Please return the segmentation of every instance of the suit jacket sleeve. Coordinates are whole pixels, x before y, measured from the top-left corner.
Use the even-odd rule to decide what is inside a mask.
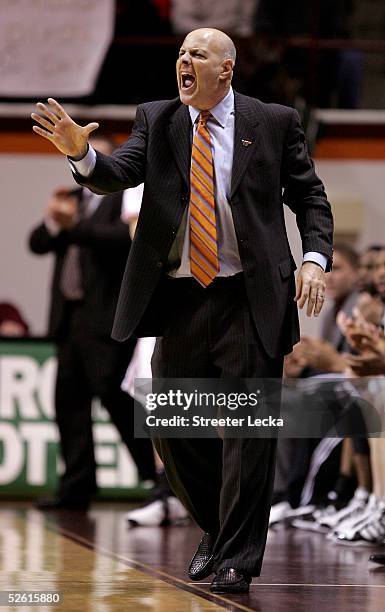
[[[303,252],[315,251],[324,254],[328,260],[327,272],[331,267],[332,258],[333,220],[331,210],[322,182],[316,174],[313,161],[309,157],[304,134],[297,111],[292,111],[287,132],[283,157],[282,171],[283,201],[296,215],[297,225],[301,235]]]
[[[105,155],[97,152],[96,164],[93,173],[88,177],[84,177],[76,173],[73,173],[74,178],[79,184],[87,187],[94,192],[100,194],[107,194],[112,192],[121,191],[131,187],[135,187],[145,180],[146,153],[147,145],[147,120],[143,109],[138,105],[135,121],[130,138],[110,156]]]
[[[44,222],[42,223],[32,231],[29,237],[29,247],[32,252],[36,254],[41,255],[53,252],[58,254],[64,252],[67,244],[67,240],[64,232],[60,232],[59,234],[53,235],[49,232]]]
[[[96,250],[103,250],[107,249],[116,252],[128,252],[130,247],[131,241],[129,234],[129,226],[118,218],[113,222],[106,223],[104,222],[92,223],[92,220],[85,219],[76,224],[72,229],[67,232],[67,239],[69,243],[79,244],[79,246],[90,247]]]

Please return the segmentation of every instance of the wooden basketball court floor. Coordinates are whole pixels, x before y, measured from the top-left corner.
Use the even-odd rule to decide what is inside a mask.
[[[333,545],[320,534],[282,528],[269,532],[262,577],[253,580],[249,595],[235,596],[216,596],[209,593],[210,578],[200,583],[191,583],[186,575],[186,567],[201,535],[195,527],[141,528],[129,529],[123,518],[128,506],[120,504],[94,504],[89,513],[62,511],[43,514],[25,503],[2,503],[0,509],[0,591],[61,591],[64,602],[60,606],[22,607],[0,607],[3,610],[84,612],[154,611],[159,612],[202,612],[215,610],[273,612],[341,612],[383,612],[385,608],[385,567],[372,565],[367,562],[369,554],[377,549],[349,548]]]

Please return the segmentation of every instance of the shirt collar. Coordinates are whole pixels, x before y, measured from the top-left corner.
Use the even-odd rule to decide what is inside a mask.
[[[226,96],[215,106],[209,111],[214,118],[222,127],[226,126],[228,119],[230,115],[234,110],[234,93],[232,88],[230,86],[230,89]],[[189,111],[192,123],[195,124],[200,113],[200,110],[193,107],[189,106]]]

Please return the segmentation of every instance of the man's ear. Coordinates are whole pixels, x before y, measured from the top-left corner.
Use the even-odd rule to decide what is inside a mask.
[[[225,81],[232,78],[233,69],[234,65],[234,61],[232,59],[228,58],[223,61],[221,67],[221,72],[219,78],[221,81]]]

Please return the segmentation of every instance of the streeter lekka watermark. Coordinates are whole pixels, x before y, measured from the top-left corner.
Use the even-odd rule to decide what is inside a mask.
[[[203,392],[196,389],[188,393],[178,389],[170,389],[166,392],[148,393],[145,397],[145,406],[148,411],[154,411],[163,407],[177,407],[185,411],[192,409],[207,407],[225,408],[231,411],[235,411],[239,408],[248,406],[254,409],[258,404],[258,397],[261,392],[258,388],[255,392],[233,392],[227,393]],[[194,414],[191,418],[174,414],[170,417],[156,417],[154,413],[146,417],[146,426],[151,427],[240,427],[246,426],[251,427],[283,427],[283,419],[274,418],[270,415],[265,418],[256,418],[252,415],[237,418],[229,416],[219,417],[208,417]]]
[[[245,426],[250,427],[284,427],[284,420],[280,418],[275,418],[270,415],[265,418],[255,418],[251,416],[237,418],[235,417],[205,417],[196,415],[192,417],[179,416],[175,415],[170,417],[157,417],[154,415],[148,415],[145,422],[148,427],[215,427],[241,427]]]
[[[135,437],[207,438],[221,436],[248,438],[253,437],[310,438],[335,437],[340,438],[357,436],[378,437],[383,435],[385,424],[385,376],[368,379],[350,379],[338,375],[322,376],[305,379],[199,379],[135,379]]]
[[[248,429],[277,429],[283,427],[283,420],[279,414],[281,380],[276,382],[277,398],[267,390],[266,381],[259,385],[257,380],[235,379],[156,379],[151,381],[147,380],[136,381],[136,395],[140,395],[145,411],[138,411],[139,417],[135,414],[135,435],[140,437],[144,435],[156,437],[214,437],[226,435],[244,438]]]

